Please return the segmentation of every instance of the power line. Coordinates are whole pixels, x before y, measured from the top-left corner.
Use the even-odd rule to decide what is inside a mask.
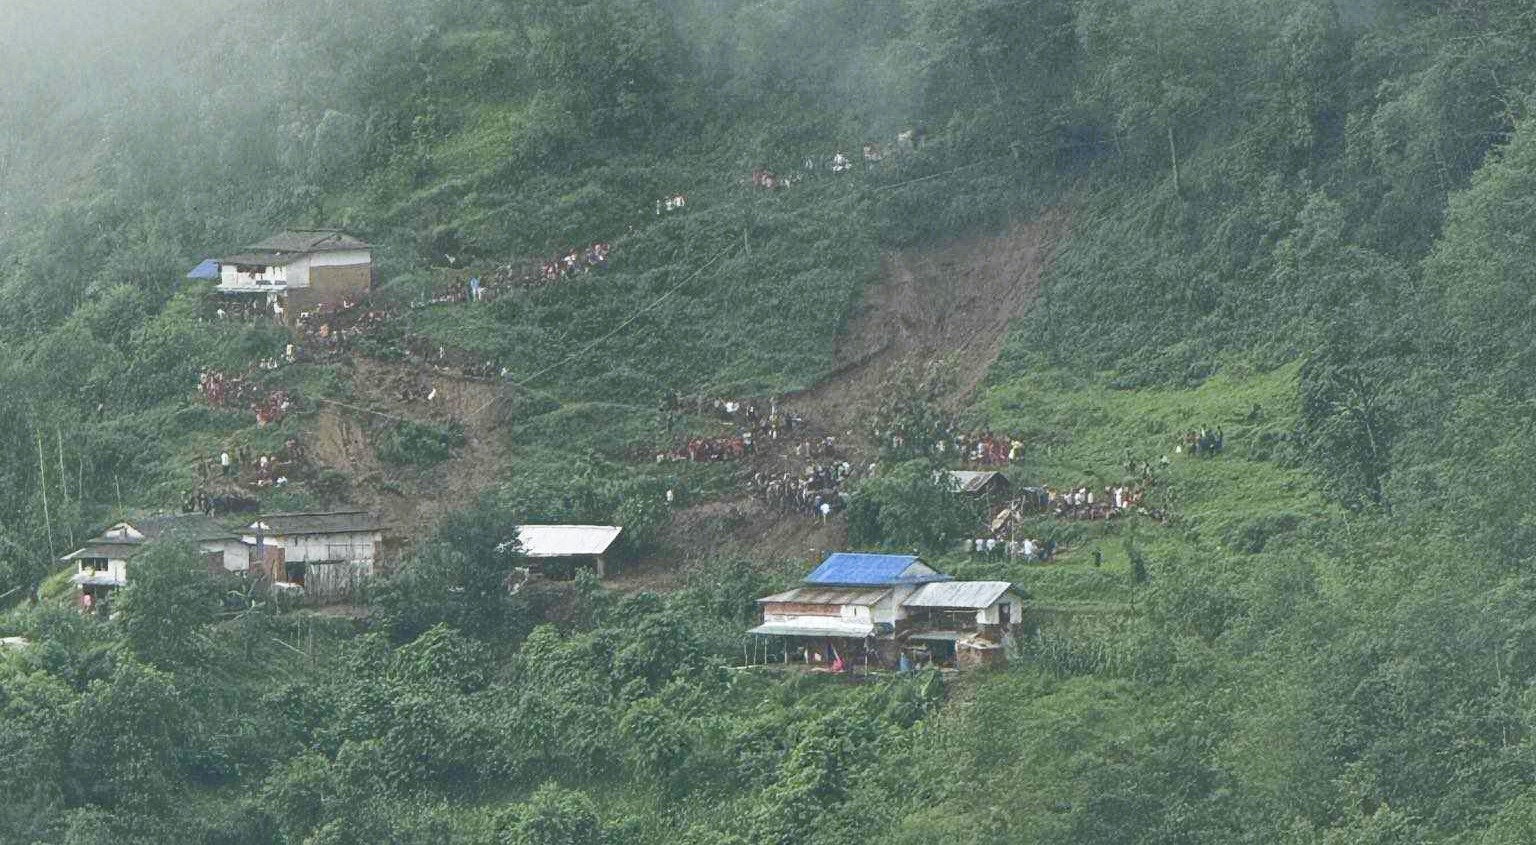
[[[370,414],[383,417],[400,422],[416,424],[413,420],[370,409],[357,406],[324,397],[314,397],[316,401],[333,405],[364,413]]]
[[[729,252],[735,248],[733,244],[718,252],[691,274],[665,292],[655,300],[639,310],[612,330],[587,344],[577,351],[520,381],[509,382],[511,385],[538,393],[544,393],[530,387],[531,383],[550,372],[581,357],[597,346],[618,334],[645,314],[657,307],[682,288],[702,274]],[[498,397],[494,397],[466,416],[467,420],[477,416],[496,402]],[[543,394],[553,399],[551,394]]]

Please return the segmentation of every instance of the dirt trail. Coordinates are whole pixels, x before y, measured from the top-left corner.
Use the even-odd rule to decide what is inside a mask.
[[[351,481],[351,503],[384,514],[399,537],[424,537],[444,514],[463,508],[495,483],[506,454],[492,427],[492,415],[472,413],[492,400],[495,385],[413,365],[387,363],[355,356],[343,365],[356,394],[346,405],[322,403],[314,433],[312,456],[320,466],[345,473]],[[442,424],[458,420],[464,424],[465,443],[451,458],[427,469],[387,466],[378,460],[371,438],[394,421],[357,409],[362,408],[417,422]],[[437,390],[433,399],[402,400],[400,388],[408,386]]]
[[[800,437],[830,434],[858,461],[869,460],[868,421],[878,406],[883,385],[902,367],[937,360],[950,361],[954,378],[946,401],[957,407],[976,389],[1000,353],[1010,323],[1024,314],[1039,294],[1041,278],[1068,223],[1067,214],[1057,211],[1013,227],[1001,235],[960,240],[930,251],[890,253],[883,260],[882,281],[865,291],[865,300],[838,344],[833,372],[814,388],[786,397],[786,408],[804,415],[814,428]],[[680,509],[663,537],[663,551],[627,579],[647,588],[666,587],[668,574],[658,562],[685,560],[700,553],[716,556],[738,554],[756,559],[819,558],[824,552],[846,547],[846,523],[839,517],[826,524],[803,514],[780,514],[759,501],[743,497]],[[792,455],[760,455],[751,465],[794,463]],[[787,443],[776,454],[793,448]]]

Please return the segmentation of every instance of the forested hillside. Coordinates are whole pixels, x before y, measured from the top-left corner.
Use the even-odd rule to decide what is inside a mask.
[[[1044,843],[1526,843],[1536,838],[1535,367],[1536,7],[1519,0],[944,0],[161,0],[137,4],[8,0],[0,10],[0,615],[0,652],[0,842],[79,843]],[[920,552],[943,572],[1012,581],[1036,615],[1005,671],[860,677],[753,667],[755,599],[796,581],[821,552],[841,547]],[[353,505],[386,512],[403,534],[396,562],[341,613],[294,606],[207,573],[194,548],[167,542],[140,556],[109,617],[80,613],[61,557],[117,518],[177,511],[220,451],[289,454],[304,449],[304,472],[246,492],[268,511]],[[288,228],[341,228],[372,243],[377,278],[352,344],[333,356],[286,355],[293,336],[272,319],[227,319],[189,268]],[[1046,562],[956,551],[979,515],[937,484],[934,470],[970,466],[929,444],[939,431],[1002,435],[1014,485],[1134,489],[1146,506],[1108,520],[1032,514],[1015,528],[1060,550]],[[836,513],[813,513],[775,492],[783,444],[734,462],[682,459],[729,431],[701,397],[781,405],[851,464]],[[623,577],[509,584],[524,561],[502,542],[533,521],[624,524]],[[455,291],[599,243],[603,266],[465,302]],[[291,402],[275,422],[198,389],[215,370]]]

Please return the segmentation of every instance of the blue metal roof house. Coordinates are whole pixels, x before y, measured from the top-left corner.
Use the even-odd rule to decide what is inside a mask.
[[[830,555],[803,580],[806,584],[824,586],[856,586],[861,587],[911,585],[918,585],[952,580],[952,576],[940,573],[925,564],[916,555],[902,555],[855,553],[835,553]]]

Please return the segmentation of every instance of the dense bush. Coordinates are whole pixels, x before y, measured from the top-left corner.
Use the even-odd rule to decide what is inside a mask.
[[[422,467],[441,462],[451,457],[453,450],[463,445],[464,435],[461,427],[456,424],[441,426],[404,421],[397,421],[383,429],[375,442],[375,451],[380,459],[388,463]]]

